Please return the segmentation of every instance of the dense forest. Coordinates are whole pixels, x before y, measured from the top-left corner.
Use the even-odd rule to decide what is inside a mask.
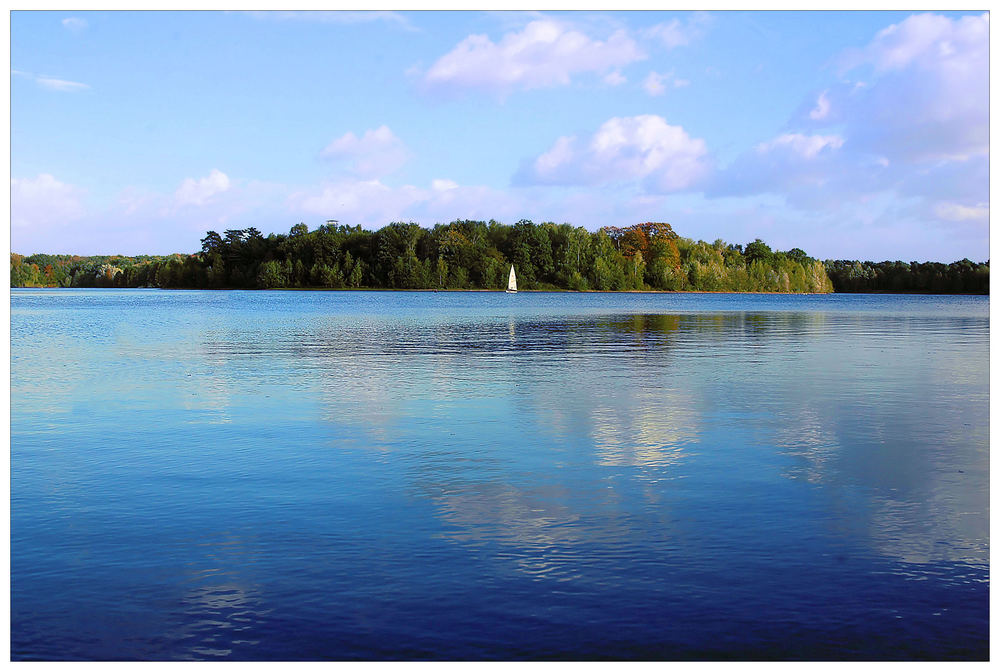
[[[841,260],[827,260],[824,265],[832,281],[835,292],[907,292],[989,294],[989,263],[976,263],[965,259],[949,264],[934,262],[919,263],[915,261],[908,263],[900,261],[867,262]]]
[[[953,265],[818,261],[798,248],[776,252],[759,239],[745,245],[696,241],[678,236],[667,223],[646,223],[625,227],[605,227],[595,232],[565,224],[521,222],[515,224],[462,220],[428,229],[413,223],[394,222],[374,232],[331,222],[312,231],[298,223],[286,234],[264,235],[255,228],[206,233],[200,251],[190,255],[140,256],[11,255],[11,286],[211,288],[248,288],[502,289],[511,263],[516,267],[519,289],[724,291],[771,292],[889,291],[988,292],[988,265],[962,261]]]

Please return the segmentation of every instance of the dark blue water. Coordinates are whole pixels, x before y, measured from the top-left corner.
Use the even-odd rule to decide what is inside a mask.
[[[13,290],[11,301],[11,657],[24,659],[308,659],[988,659],[989,447],[988,299],[984,297],[296,292],[174,292],[150,290]]]

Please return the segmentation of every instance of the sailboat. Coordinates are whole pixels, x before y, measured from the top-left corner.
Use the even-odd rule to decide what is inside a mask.
[[[507,289],[506,288],[506,293],[517,293],[517,286],[515,273],[513,265],[511,265]]]

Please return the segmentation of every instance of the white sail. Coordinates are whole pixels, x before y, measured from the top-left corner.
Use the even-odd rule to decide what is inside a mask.
[[[508,283],[507,292],[513,293],[517,291],[516,277],[513,265],[512,264],[510,271]]]

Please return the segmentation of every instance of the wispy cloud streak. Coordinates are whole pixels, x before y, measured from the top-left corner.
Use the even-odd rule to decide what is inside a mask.
[[[28,72],[12,69],[11,74],[32,80],[41,87],[49,90],[65,92],[76,92],[90,89],[91,88],[88,84],[42,75],[37,75]]]

